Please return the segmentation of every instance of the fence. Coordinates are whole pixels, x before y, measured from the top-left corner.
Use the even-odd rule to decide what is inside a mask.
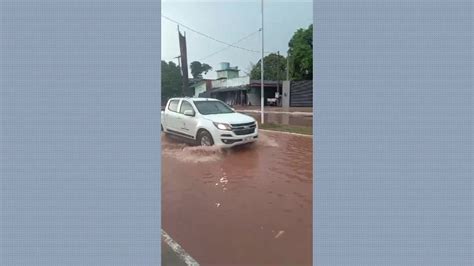
[[[290,106],[293,107],[312,107],[313,105],[313,81],[311,80],[303,80],[301,81],[291,81],[290,94]]]

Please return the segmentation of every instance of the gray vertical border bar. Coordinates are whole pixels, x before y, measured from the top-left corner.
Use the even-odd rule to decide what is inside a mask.
[[[314,164],[313,265],[473,265],[473,190],[473,109],[473,4],[470,0],[440,1],[380,1],[314,0]]]
[[[160,115],[161,1],[105,0],[82,1],[74,0],[0,0],[0,265],[160,265],[161,241],[160,198]]]

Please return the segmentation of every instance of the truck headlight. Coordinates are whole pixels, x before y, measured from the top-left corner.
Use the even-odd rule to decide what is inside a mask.
[[[230,130],[232,129],[230,125],[225,123],[223,123],[213,122],[213,123],[218,129],[223,130]]]

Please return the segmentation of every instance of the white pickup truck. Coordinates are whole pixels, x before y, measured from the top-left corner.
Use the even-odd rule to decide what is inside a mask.
[[[165,108],[161,112],[161,129],[165,133],[192,140],[199,145],[208,146],[216,145],[222,147],[230,147],[247,143],[255,142],[258,137],[258,125],[256,121],[253,117],[236,112],[230,107],[221,101],[213,98],[173,98],[168,100]]]

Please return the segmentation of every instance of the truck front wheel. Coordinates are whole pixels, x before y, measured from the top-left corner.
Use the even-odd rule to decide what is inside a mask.
[[[209,132],[205,130],[201,130],[198,134],[197,143],[202,146],[213,146],[214,144],[213,138]]]

